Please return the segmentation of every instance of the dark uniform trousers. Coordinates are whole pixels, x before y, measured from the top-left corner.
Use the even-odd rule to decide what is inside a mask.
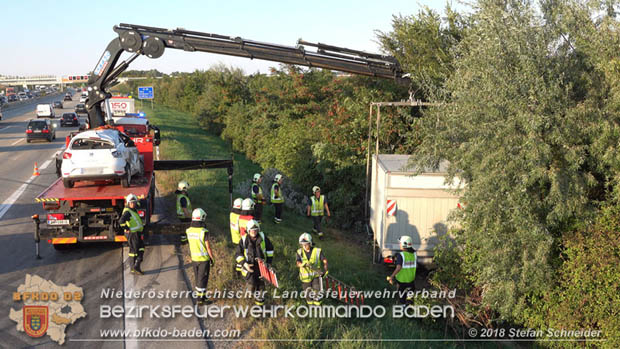
[[[253,263],[253,268],[254,272],[246,274],[246,290],[252,292],[259,292],[258,296],[255,295],[254,298],[257,303],[264,303],[264,298],[262,295],[265,289],[265,285],[263,281],[260,277],[260,273],[258,263]]]
[[[253,216],[255,220],[260,221],[261,221],[262,217],[263,209],[263,204],[258,202],[256,203],[255,203]]]
[[[125,234],[128,241],[129,249],[129,255],[133,257],[134,267],[139,267],[143,259],[144,250],[145,250],[141,232],[132,232]]]
[[[394,277],[394,281],[396,281],[398,294],[401,298],[399,300],[400,304],[406,304],[408,303],[407,296],[408,291],[406,290],[413,291],[415,290],[415,284],[414,282],[406,283],[402,283],[395,279]],[[403,292],[402,294],[399,292]]]
[[[200,261],[202,262],[193,261],[193,267],[195,276],[196,284],[196,289],[198,293],[198,299],[206,299],[206,294],[205,294],[208,282],[209,275],[210,271],[210,261]]]

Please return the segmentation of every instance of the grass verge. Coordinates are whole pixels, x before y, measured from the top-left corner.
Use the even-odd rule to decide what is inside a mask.
[[[390,299],[366,300],[368,305],[384,305],[387,313],[381,318],[371,317],[366,319],[318,318],[287,318],[283,317],[262,319],[244,318],[234,319],[234,325],[244,333],[244,338],[250,339],[300,340],[304,341],[251,342],[241,343],[241,347],[253,343],[259,347],[314,347],[318,346],[344,348],[396,348],[417,346],[414,342],[397,341],[403,339],[444,339],[447,334],[442,324],[428,319],[398,319],[392,317],[391,310],[394,301]],[[243,282],[233,277],[232,267],[235,249],[230,240],[228,216],[230,200],[226,169],[215,170],[171,171],[157,173],[157,185],[161,195],[173,202],[176,185],[182,178],[190,183],[190,195],[193,206],[205,208],[216,264],[209,281],[209,289],[232,290],[243,288]],[[161,159],[211,159],[232,157],[230,147],[225,141],[199,128],[189,114],[156,105],[154,109],[145,108],[152,124],[159,126],[162,134]],[[333,229],[327,231],[327,238],[316,243],[323,249],[329,262],[330,274],[359,290],[382,290],[390,287],[384,279],[390,270],[380,265],[373,265],[369,256],[372,252],[368,246],[349,238],[345,234]],[[275,247],[274,266],[278,272],[280,290],[301,291],[301,285],[294,262],[300,233],[311,230],[312,222],[307,218],[285,210],[283,214],[284,222],[278,225],[271,222],[274,212],[273,207],[267,206],[264,211],[262,228],[272,241]],[[234,186],[262,169],[240,154],[234,154]],[[293,305],[301,303],[301,299],[268,299],[267,304]],[[455,347],[456,342],[424,342],[423,347]],[[335,300],[326,300],[325,305],[342,305]],[[268,294],[272,294],[274,288],[267,286]],[[232,303],[233,299],[221,301]],[[332,208],[336,215],[338,208]],[[249,304],[249,300],[240,302]]]

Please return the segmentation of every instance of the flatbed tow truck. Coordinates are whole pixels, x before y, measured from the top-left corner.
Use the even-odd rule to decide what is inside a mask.
[[[162,56],[166,48],[213,53],[279,62],[289,64],[328,69],[361,75],[392,79],[407,86],[409,81],[394,57],[376,54],[318,43],[305,42],[300,39],[296,47],[253,41],[240,38],[180,29],[168,29],[128,24],[122,24],[113,27],[118,36],[109,43],[89,78],[86,106],[90,128],[113,127],[133,138],[144,161],[145,170],[143,178],[136,178],[128,188],[105,182],[89,182],[76,184],[74,188],[65,188],[60,178],[36,197],[35,201],[42,203],[46,218],[41,220],[37,214],[32,217],[35,225],[34,238],[36,245],[36,255],[39,259],[39,241],[46,240],[57,248],[70,244],[107,241],[114,242],[127,241],[118,224],[124,205],[124,197],[131,192],[140,198],[139,213],[146,224],[145,233],[157,233],[179,231],[169,224],[153,224],[150,220],[154,207],[156,187],[155,182],[155,172],[163,170],[186,170],[224,168],[228,170],[229,191],[232,205],[232,186],[233,164],[231,159],[209,160],[153,160],[153,145],[159,144],[158,129],[154,127],[138,131],[133,123],[115,123],[113,116],[104,114],[103,110],[111,110],[109,88],[117,84],[117,78],[128,68],[129,64],[142,55],[152,58],[158,58]],[[123,51],[131,54],[127,60],[118,63]],[[316,48],[315,52],[306,50],[303,45]]]

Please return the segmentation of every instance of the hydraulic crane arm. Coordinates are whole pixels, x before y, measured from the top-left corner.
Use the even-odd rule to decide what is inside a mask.
[[[129,24],[121,24],[113,28],[119,36],[110,42],[89,78],[89,96],[87,106],[91,128],[105,125],[100,103],[110,96],[107,89],[112,86],[119,75],[126,70],[130,63],[142,54],[152,58],[160,58],[166,48],[179,49],[192,52],[196,51],[259,59],[297,65],[335,70],[354,74],[393,79],[400,83],[408,85],[410,80],[404,76],[399,63],[394,57],[370,53],[318,43],[312,43],[300,40],[295,47],[260,42],[226,36],[178,29],[173,30]],[[117,65],[119,59],[124,50],[134,55]],[[308,51],[302,45],[316,47],[316,52]]]

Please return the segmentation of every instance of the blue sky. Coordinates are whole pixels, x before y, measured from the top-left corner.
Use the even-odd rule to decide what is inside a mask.
[[[115,24],[127,23],[166,28],[182,28],[284,45],[294,46],[298,38],[313,42],[318,42],[379,53],[374,30],[390,31],[392,15],[415,15],[423,5],[442,12],[447,1],[372,0],[354,1],[347,0],[279,1],[212,1],[208,0],[196,1],[144,1],[140,0],[118,1],[86,1],[18,0],[13,1],[1,1],[3,14],[0,23],[0,30],[3,34],[0,49],[0,74],[25,76],[42,74],[63,75],[81,75],[91,71],[108,43],[116,36],[112,29]],[[265,72],[276,63],[203,53],[192,53],[168,49],[161,58],[153,60],[142,56],[131,65],[129,69],[157,69],[166,73],[208,68],[219,63],[244,69],[246,73]]]

